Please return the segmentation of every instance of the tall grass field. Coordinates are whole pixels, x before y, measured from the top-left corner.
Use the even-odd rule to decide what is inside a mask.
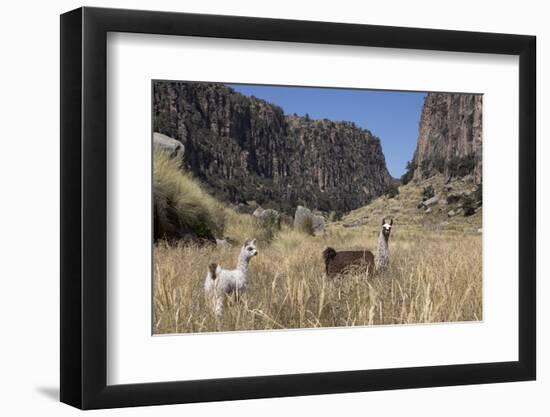
[[[179,240],[173,241],[157,240],[154,246],[153,334],[258,330],[453,322],[482,320],[482,238],[480,233],[468,233],[459,227],[431,228],[398,205],[399,200],[378,199],[369,215],[372,220],[359,227],[344,227],[344,221],[328,222],[324,235],[314,236],[285,226],[271,239],[257,242],[259,254],[251,260],[247,292],[237,300],[227,296],[223,316],[215,317],[203,289],[209,263],[215,262],[228,269],[234,268],[243,241],[262,235],[253,216],[237,212],[210,197],[197,182],[157,152],[155,156],[155,191],[161,198],[154,197],[166,222],[187,222],[200,230],[204,224],[237,242],[230,247]],[[377,246],[379,227],[383,215],[396,217],[390,239],[390,267],[382,274],[373,274],[357,271],[332,279],[326,277],[322,251],[329,245],[337,250],[367,248],[374,252]],[[402,198],[419,192],[411,185],[401,192]],[[481,223],[479,213],[467,221]],[[348,217],[352,218],[358,214],[351,212]]]

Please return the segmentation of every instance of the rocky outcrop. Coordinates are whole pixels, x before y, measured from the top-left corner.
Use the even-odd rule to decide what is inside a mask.
[[[312,228],[314,236],[323,235],[325,231],[325,220],[323,216],[319,215],[313,215],[312,222]]]
[[[428,199],[420,203],[424,206],[422,207],[426,208],[426,209],[434,205],[438,204],[439,200],[440,199],[436,196],[433,197]]]
[[[294,229],[302,231],[309,234],[313,234],[313,213],[306,207],[299,205],[296,209],[294,216],[294,220],[293,225]]]
[[[172,157],[176,159],[181,162],[185,161],[184,160],[184,145],[177,140],[167,136],[160,133],[154,132],[153,135],[153,142],[154,146],[159,148],[165,151]]]
[[[298,206],[295,212],[293,224],[294,228],[303,232],[317,236],[324,234],[325,230],[325,220],[323,216],[319,214],[315,214],[310,210],[306,207]]]
[[[185,166],[219,198],[237,204],[250,200],[290,213],[300,204],[322,211],[348,211],[366,204],[384,192],[392,180],[388,172],[379,139],[369,131],[349,122],[337,122],[285,114],[280,107],[259,99],[245,96],[224,85],[214,84],[156,81],[153,86],[153,127],[155,131],[176,139],[185,146]]]
[[[357,219],[348,223],[343,223],[342,226],[346,228],[353,228],[362,226],[368,224],[369,220],[368,217],[363,217],[358,219]]]
[[[437,173],[441,173],[448,177],[462,177],[471,174],[475,183],[480,183],[482,178],[482,95],[465,94],[430,93],[425,98],[420,121],[418,141],[413,160],[412,170],[414,168],[413,179],[420,180],[427,178]]]
[[[263,237],[267,240],[271,240],[280,229],[281,231],[281,214],[277,210],[269,209],[265,210],[259,206],[252,214],[256,219],[256,224],[259,228],[262,233],[262,237]]]

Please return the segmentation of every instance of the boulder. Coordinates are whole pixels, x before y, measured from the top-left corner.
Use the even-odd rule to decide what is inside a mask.
[[[342,227],[351,228],[362,226],[368,223],[368,217],[363,217],[358,219],[357,219],[349,223],[344,223]]]
[[[270,240],[274,237],[275,233],[281,229],[281,216],[279,212],[275,210],[271,209],[263,209],[262,207],[258,207],[253,213],[253,216],[256,218],[257,224],[261,229],[262,234],[261,238],[266,240]]]
[[[153,136],[153,142],[154,146],[158,147],[168,152],[170,156],[183,162],[184,152],[185,148],[183,144],[177,140],[163,134],[154,131]]]
[[[325,228],[325,220],[323,216],[319,215],[314,215],[312,219],[312,224],[313,234],[316,235],[320,235],[324,234]]]
[[[246,201],[246,205],[247,205],[254,208],[255,209],[259,207],[259,204],[254,200],[248,200]]]
[[[462,194],[460,193],[452,193],[448,195],[446,199],[448,205],[449,204],[455,204],[459,202],[462,198]]]
[[[281,217],[279,212],[273,209],[264,209],[259,207],[253,212],[253,216],[256,217],[258,225],[262,227],[274,227],[279,230],[281,226]]]
[[[462,208],[457,208],[457,209],[449,211],[448,213],[448,217],[453,217],[461,213],[462,212]]]
[[[264,212],[265,210],[261,207],[257,207],[252,213],[253,216],[257,218],[261,218],[260,217]]]
[[[425,201],[422,202],[422,205],[426,208],[428,208],[435,205],[439,203],[439,199],[437,196],[433,196],[435,197],[430,198]]]
[[[231,243],[228,240],[224,238],[225,239],[216,239],[216,246],[222,248],[226,249],[232,247]]]
[[[255,207],[253,207],[243,203],[239,203],[236,208],[237,211],[241,213],[250,214],[251,214],[255,211]]]
[[[293,217],[287,214],[283,213],[281,213],[281,224],[290,227],[294,226],[293,225]]]
[[[311,211],[306,207],[299,205],[295,211],[293,228],[295,229],[303,231],[309,234],[314,234],[313,227],[313,215]]]

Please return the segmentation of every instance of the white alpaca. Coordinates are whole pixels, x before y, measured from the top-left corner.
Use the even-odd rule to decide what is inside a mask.
[[[258,252],[256,248],[256,239],[251,241],[247,240],[242,247],[238,258],[236,268],[232,270],[223,269],[220,265],[214,263],[209,266],[207,275],[204,284],[205,292],[212,302],[214,313],[218,316],[222,315],[225,296],[234,294],[238,296],[245,291],[248,283],[248,269],[249,263],[252,257],[256,256]]]
[[[391,219],[389,223],[383,218],[382,224],[382,228],[379,236],[377,252],[375,256],[375,268],[377,272],[381,272],[387,269],[389,265],[389,238],[391,231],[393,223],[393,219]]]

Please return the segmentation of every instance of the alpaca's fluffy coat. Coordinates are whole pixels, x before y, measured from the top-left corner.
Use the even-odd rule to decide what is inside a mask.
[[[242,247],[238,258],[236,268],[232,270],[227,270],[216,264],[212,264],[208,267],[208,271],[204,284],[205,292],[213,304],[214,313],[219,316],[223,313],[224,296],[234,294],[238,295],[243,293],[246,289],[248,282],[248,267],[251,258],[257,255],[258,252],[256,248],[255,240],[249,241],[247,240]]]

